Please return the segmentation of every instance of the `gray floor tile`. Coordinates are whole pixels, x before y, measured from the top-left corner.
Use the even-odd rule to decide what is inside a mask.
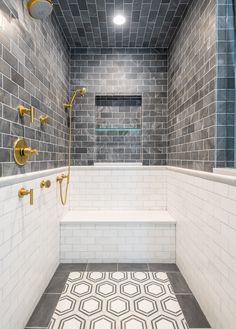
[[[140,271],[148,271],[148,265],[145,263],[136,264],[132,263],[118,263],[118,271],[133,271],[137,272]]]
[[[179,303],[181,307],[187,322],[190,328],[210,328],[210,326],[198,303],[194,296],[192,295],[177,295],[177,298]]]
[[[62,276],[56,276],[54,275],[45,291],[45,293],[57,293],[61,294],[65,285],[65,284],[67,280],[68,275]]]
[[[47,327],[55,309],[60,296],[60,294],[43,294],[30,319],[28,322],[26,327],[37,327]]]
[[[54,275],[57,276],[64,276],[66,273],[67,275],[71,272],[76,271],[86,271],[87,265],[88,264],[74,263],[72,264],[59,264],[59,265]]]
[[[179,293],[184,294],[184,293],[188,294],[192,292],[191,291],[186,282],[184,278],[180,272],[172,273],[174,272],[170,273],[167,272],[168,277],[175,293],[177,294]]]
[[[89,263],[87,269],[87,271],[91,271],[106,272],[116,272],[117,270],[117,264],[115,263],[104,263],[104,264]]]
[[[179,270],[176,264],[157,263],[153,264],[155,263],[150,263],[148,264],[150,271],[157,272],[179,272]]]

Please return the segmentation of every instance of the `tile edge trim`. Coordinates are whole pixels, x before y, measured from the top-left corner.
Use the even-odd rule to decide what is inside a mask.
[[[14,175],[13,175],[0,178],[0,188],[3,187],[12,185],[31,180],[37,179],[37,178],[49,176],[53,174],[57,173],[61,171],[67,170],[67,167],[61,167],[57,168],[39,171],[24,174]]]

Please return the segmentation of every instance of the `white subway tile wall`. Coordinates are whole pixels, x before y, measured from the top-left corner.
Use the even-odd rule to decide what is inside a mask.
[[[166,167],[161,166],[155,167],[150,166],[144,167],[94,167],[82,166],[72,168],[72,176],[70,186],[70,210],[166,210]]]
[[[89,263],[117,262],[124,263],[128,262],[139,263],[147,262],[154,263],[175,263],[175,223],[170,224],[158,223],[112,223],[112,218],[110,223],[103,223],[99,222],[89,223],[63,223],[61,226],[61,263],[68,263],[91,262]]]
[[[190,287],[201,306],[213,329],[235,329],[236,319],[236,206],[236,186],[233,186],[184,174],[170,169],[167,172],[167,188],[168,210],[173,217],[177,221],[176,244],[176,250],[177,264],[185,277]],[[213,176],[209,173],[209,179]]]
[[[28,319],[57,267],[59,262],[59,223],[64,211],[60,205],[59,198],[59,192],[55,182],[56,173],[52,175],[46,174],[40,178],[29,180],[31,174],[26,175],[26,181],[12,185],[0,188],[0,298],[0,327],[6,329],[24,328]],[[28,195],[21,199],[18,198],[18,190],[22,187],[34,189],[34,205],[30,205]],[[48,189],[40,189],[40,180],[46,177],[52,181],[52,186]]]

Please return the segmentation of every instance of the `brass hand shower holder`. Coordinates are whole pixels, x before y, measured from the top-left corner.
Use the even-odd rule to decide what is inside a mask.
[[[33,189],[29,189],[29,190],[24,188],[20,188],[18,191],[18,197],[21,198],[22,198],[27,195],[30,195],[30,205],[33,205]]]

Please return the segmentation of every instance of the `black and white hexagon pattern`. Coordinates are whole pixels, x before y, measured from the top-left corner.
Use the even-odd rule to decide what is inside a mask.
[[[165,272],[77,272],[72,272],[69,276],[64,290],[61,296],[49,325],[48,329],[188,329],[188,326],[167,276]]]

